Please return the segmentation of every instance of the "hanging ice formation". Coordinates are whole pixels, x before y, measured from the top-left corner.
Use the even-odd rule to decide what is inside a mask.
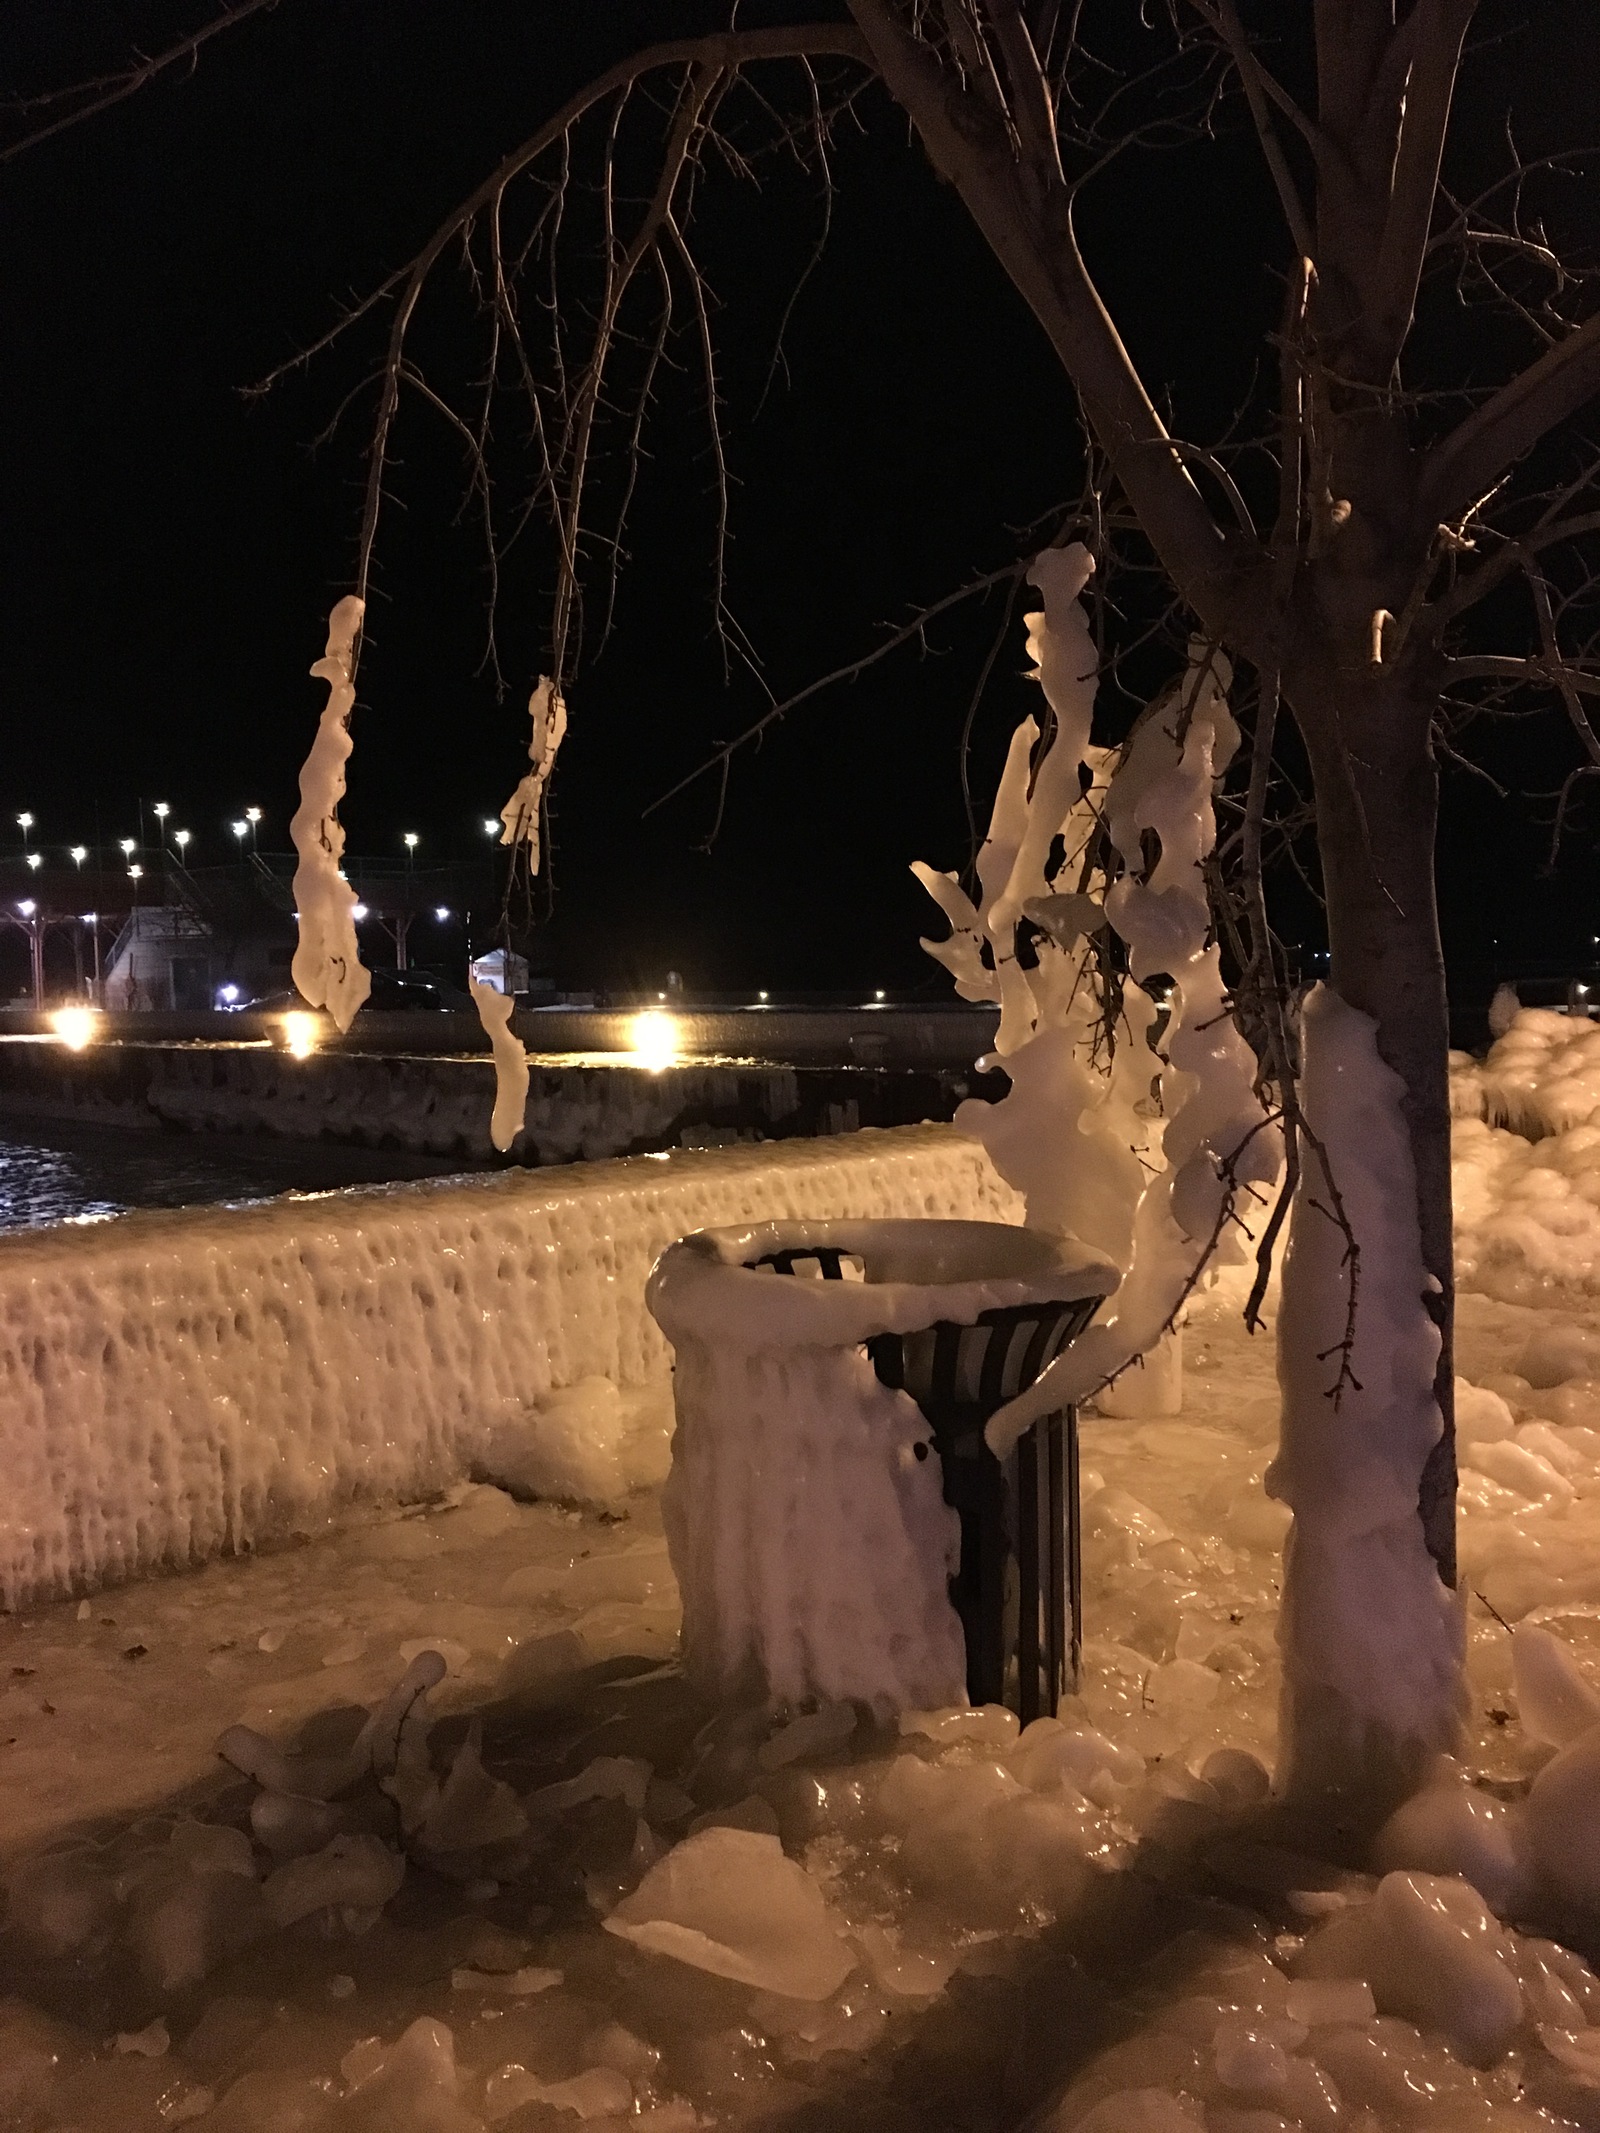
[[[528,703],[533,727],[529,748],[530,766],[501,813],[503,847],[526,847],[530,874],[537,873],[541,856],[541,824],[544,796],[566,728],[566,706],[561,692],[548,676],[541,676]],[[470,978],[470,991],[492,1050],[496,1073],[496,1094],[490,1129],[491,1142],[498,1152],[507,1153],[522,1126],[530,1077],[526,1053],[510,1028],[514,1005],[511,997]]]
[[[501,814],[503,829],[499,842],[503,846],[527,845],[530,871],[536,874],[541,858],[540,827],[544,797],[568,723],[564,696],[548,676],[541,676],[529,700],[533,729],[529,750],[531,768],[519,783]]]
[[[296,988],[311,1007],[325,1007],[341,1032],[346,1031],[370,992],[371,976],[360,960],[353,913],[358,896],[340,869],[346,836],[336,814],[346,788],[345,766],[352,748],[348,725],[354,699],[353,656],[364,612],[364,601],[348,595],[332,611],[324,656],[309,671],[329,684],[329,694],[299,780],[301,801],[289,827],[299,861],[292,885],[300,931],[291,971]]]
[[[526,1052],[510,1028],[515,1005],[514,997],[469,977],[470,991],[482,1025],[490,1041],[496,1076],[496,1092],[490,1127],[491,1143],[499,1153],[506,1153],[523,1127],[530,1073]]]
[[[1226,701],[1227,664],[1197,650],[1181,683],[1146,714],[1120,753],[1089,744],[1098,663],[1080,596],[1094,565],[1077,543],[1036,557],[1029,578],[1044,595],[1044,611],[1027,616],[1028,646],[1054,722],[1046,747],[1031,716],[1014,734],[978,867],[982,901],[976,909],[951,875],[913,868],[955,928],[948,942],[922,944],[951,971],[962,998],[998,1002],[1002,1015],[993,1053],[1013,1084],[999,1104],[970,1101],[957,1112],[958,1127],[983,1142],[999,1172],[1025,1196],[1029,1222],[1108,1254],[1125,1273],[1111,1312],[990,1423],[989,1442],[1003,1454],[1036,1417],[1094,1393],[1159,1341],[1208,1257],[1236,1258],[1255,1189],[1276,1177],[1282,1146],[1255,1093],[1256,1062],[1228,1010],[1201,870],[1216,838],[1212,790],[1239,741]],[[1092,938],[1108,923],[1125,944],[1127,969],[1118,998],[1108,1000]],[[1157,1046],[1150,1041],[1158,1010],[1144,984],[1163,975],[1172,982],[1168,1021]],[[1038,930],[1031,969],[1017,958],[1017,928],[1026,919]]]

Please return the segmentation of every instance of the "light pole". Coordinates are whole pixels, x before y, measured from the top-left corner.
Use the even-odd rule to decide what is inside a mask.
[[[165,825],[171,811],[168,803],[156,803],[153,807],[152,811],[158,821],[158,843],[164,844],[166,836]]]
[[[406,849],[408,873],[412,867],[415,850],[419,842],[418,833],[406,832],[403,837],[403,842]]]
[[[24,928],[29,938],[35,1012],[42,1012],[44,997],[43,943],[44,925],[36,904],[31,898],[18,902],[17,909],[24,922]]]
[[[238,850],[242,858],[244,842],[251,832],[250,823],[245,819],[237,819],[230,824],[232,832],[235,836]]]
[[[23,833],[23,841],[25,853],[28,848],[29,835],[34,824],[34,817],[31,812],[25,811],[18,814],[16,820]]]
[[[257,831],[262,818],[262,810],[258,807],[251,806],[245,810],[245,820],[249,826],[252,854],[257,850]]]
[[[101,975],[100,944],[98,930],[98,913],[92,912],[84,915],[83,922],[90,926],[93,949],[93,995],[96,1005],[103,1005]]]
[[[180,864],[185,860],[187,847],[191,840],[191,833],[185,829],[179,829],[174,834],[173,841],[178,848]]]
[[[82,865],[89,854],[86,846],[76,845],[70,849],[69,854],[81,876]]]

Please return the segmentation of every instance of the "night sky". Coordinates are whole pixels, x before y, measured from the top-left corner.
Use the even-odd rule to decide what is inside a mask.
[[[227,821],[253,801],[280,849],[321,690],[307,678],[331,604],[351,583],[369,394],[328,445],[310,447],[379,346],[372,331],[259,402],[241,391],[332,323],[337,307],[410,256],[457,199],[582,81],[647,37],[715,26],[718,8],[608,0],[284,0],[276,11],[213,42],[193,79],[158,86],[0,170],[0,534],[1,820],[29,807],[50,845],[134,834],[139,799],[169,801],[201,860],[227,856]],[[906,865],[966,859],[957,735],[999,608],[941,632],[936,658],[904,654],[805,707],[735,770],[713,850],[714,779],[644,820],[643,809],[763,707],[748,674],[725,681],[712,627],[713,481],[696,377],[670,378],[648,444],[612,641],[576,681],[554,805],[554,901],[544,960],[568,985],[655,986],[675,967],[697,988],[947,987],[914,947],[931,914]],[[791,318],[786,367],[761,403],[776,323],[820,227],[816,184],[775,172],[762,193],[715,180],[702,201],[735,487],[729,602],[779,697],[872,645],[880,627],[1016,553],[1023,529],[1075,493],[1081,473],[1072,402],[1042,337],[885,102],[873,94],[839,145],[831,239]],[[403,830],[419,832],[423,860],[472,855],[525,764],[527,690],[539,666],[549,602],[533,568],[509,584],[501,621],[506,698],[481,671],[485,587],[474,532],[456,522],[463,463],[444,425],[413,403],[404,414],[361,675],[347,820],[352,851],[398,857]],[[1233,321],[1273,316],[1284,241],[1238,137],[1144,167],[1085,207],[1085,241],[1130,343],[1193,434],[1215,434],[1257,351]],[[1449,949],[1465,965],[1495,930],[1508,964],[1600,933],[1592,829],[1545,880],[1530,811],[1453,777],[1442,870]],[[97,74],[203,20],[205,8],[159,0],[13,0],[0,23],[0,86],[20,94]],[[1600,66],[1592,9],[1551,0],[1538,39],[1486,50],[1468,87],[1475,126],[1509,86],[1548,129],[1579,119]],[[985,798],[1007,734],[1030,702],[1017,621],[974,732],[974,777]],[[443,386],[472,351],[444,330],[428,348]]]

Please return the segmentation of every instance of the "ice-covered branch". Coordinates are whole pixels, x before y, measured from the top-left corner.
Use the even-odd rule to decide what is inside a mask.
[[[530,1071],[525,1049],[510,1028],[515,1005],[513,994],[498,990],[469,977],[471,995],[491,1045],[496,1077],[496,1093],[490,1127],[490,1139],[497,1152],[507,1153],[524,1125]]]
[[[349,721],[354,699],[353,665],[364,611],[363,601],[348,595],[331,612],[325,655],[309,671],[328,683],[329,694],[299,780],[301,802],[289,827],[299,860],[293,886],[300,933],[291,968],[294,984],[311,1007],[326,1007],[340,1031],[346,1031],[370,992],[371,976],[360,960],[355,925],[356,892],[340,870],[346,836],[336,813],[346,789],[345,766],[352,750]]]

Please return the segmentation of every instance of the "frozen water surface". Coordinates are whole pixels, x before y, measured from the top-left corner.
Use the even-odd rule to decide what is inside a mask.
[[[676,1671],[677,1596],[652,1493],[611,1518],[469,1486],[429,1506],[306,1534],[296,1545],[0,1620],[0,1838],[8,1899],[0,1936],[0,2126],[28,2133],[133,2133],[183,2123],[234,2133],[550,2133],[592,2127],[1023,2128],[1049,2133],[1511,2133],[1600,2122],[1600,1880],[1600,1308],[1585,1281],[1551,1284],[1554,1247],[1526,1195],[1512,1222],[1485,1201],[1468,1211],[1503,1278],[1461,1300],[1462,1540],[1472,1691],[1463,1757],[1378,1834],[1267,1803],[1278,1673],[1274,1636],[1284,1512],[1261,1491],[1279,1411],[1271,1350],[1214,1300],[1189,1322],[1183,1415],[1083,1422],[1087,1645],[1081,1695],[1020,1736],[1008,1713],[945,1711],[877,1727],[851,1707],[713,1716]]]
[[[133,1208],[239,1204],[296,1190],[316,1191],[395,1176],[420,1176],[453,1167],[403,1155],[389,1157],[312,1143],[271,1147],[208,1144],[197,1136],[62,1126],[45,1127],[8,1121],[0,1129],[0,1233],[50,1224],[103,1219]]]

